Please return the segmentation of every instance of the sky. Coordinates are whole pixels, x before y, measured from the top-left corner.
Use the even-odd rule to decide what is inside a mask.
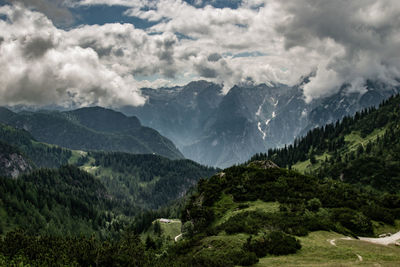
[[[0,105],[57,105],[65,107],[75,107],[95,105],[113,107],[124,105],[143,105],[147,99],[141,95],[140,88],[146,87],[159,88],[167,86],[183,85],[194,80],[207,80],[223,85],[223,93],[227,93],[233,85],[245,83],[258,83],[296,85],[305,77],[310,77],[309,83],[302,85],[305,101],[309,102],[317,98],[328,96],[338,91],[342,84],[349,84],[348,91],[365,91],[365,81],[369,78],[391,84],[398,84],[400,76],[400,1],[394,0],[214,0],[0,0]]]

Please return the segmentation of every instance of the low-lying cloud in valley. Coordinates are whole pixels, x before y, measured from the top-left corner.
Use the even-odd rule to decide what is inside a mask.
[[[349,84],[352,91],[364,90],[364,80],[375,79],[390,83],[397,83],[400,73],[400,4],[394,0],[373,0],[337,1],[321,0],[277,1],[243,1],[234,7],[228,5],[224,8],[207,5],[210,1],[191,1],[192,5],[180,0],[147,1],[143,0],[81,0],[57,1],[46,7],[47,0],[24,0],[0,7],[0,63],[2,67],[0,74],[0,105],[12,104],[77,106],[98,105],[107,106],[126,105],[142,105],[146,100],[140,94],[140,87],[158,87],[185,83],[192,80],[205,79],[224,84],[224,93],[235,84],[244,82],[297,84],[302,77],[315,73],[308,84],[304,85],[305,101],[334,93],[344,84]],[[74,11],[100,5],[126,7],[123,16],[134,17],[152,23],[150,27],[141,29],[129,23],[116,23],[100,25],[81,25],[63,29],[57,18],[72,20]]]

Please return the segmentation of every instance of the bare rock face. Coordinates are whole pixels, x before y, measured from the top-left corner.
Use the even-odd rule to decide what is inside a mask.
[[[32,166],[24,159],[22,155],[15,153],[10,154],[6,154],[0,153],[0,175],[9,177],[16,178],[21,174],[32,170]]]
[[[259,161],[254,161],[248,164],[247,166],[249,167],[253,167],[263,169],[267,169],[278,168],[280,167],[273,162],[269,160],[261,160]]]

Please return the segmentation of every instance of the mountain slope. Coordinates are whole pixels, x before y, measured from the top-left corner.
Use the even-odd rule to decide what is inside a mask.
[[[377,108],[371,108],[358,113],[353,117],[345,117],[342,121],[312,130],[303,138],[296,140],[293,145],[280,149],[270,149],[267,154],[256,155],[253,159],[272,159],[281,166],[289,166],[304,172],[311,173],[320,177],[329,177],[347,182],[360,184],[384,191],[400,193],[400,141],[398,137],[400,133],[400,96],[397,95],[384,102]]]
[[[0,112],[0,118],[1,122],[11,125],[17,128],[24,129],[32,134],[35,139],[42,142],[59,145],[67,148],[83,150],[94,150],[119,151],[139,154],[154,153],[174,159],[183,157],[171,141],[161,135],[156,131],[147,127],[142,127],[138,119],[134,117],[127,117],[120,113],[111,110],[95,107],[81,109],[69,112],[55,112],[48,111],[30,112],[10,113],[10,111],[3,108]]]
[[[140,107],[133,107],[127,106],[120,109],[125,113],[137,116],[148,126],[156,129],[169,138],[180,148],[190,144],[195,140],[201,137],[204,126],[209,118],[215,111],[223,97],[220,93],[222,87],[216,84],[204,81],[192,82],[182,87],[163,88],[157,89],[143,88],[141,93],[149,98],[146,104]]]
[[[374,81],[367,81],[363,92],[352,92],[348,85],[344,85],[333,95],[312,100],[309,104],[305,102],[302,86],[310,80],[306,78],[296,86],[290,87],[280,84],[264,85],[241,85],[235,86],[225,95],[221,95],[222,88],[218,85],[203,81],[193,82],[181,87],[153,89],[143,89],[143,93],[149,100],[144,106],[132,108],[128,107],[121,109],[124,113],[138,116],[145,124],[156,129],[169,138],[176,144],[186,157],[206,165],[225,167],[245,161],[254,154],[291,143],[297,137],[303,136],[309,130],[335,121],[347,115],[352,115],[357,111],[371,106],[375,106],[400,90],[400,88]]]

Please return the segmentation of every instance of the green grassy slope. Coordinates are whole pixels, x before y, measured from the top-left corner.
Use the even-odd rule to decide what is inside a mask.
[[[302,244],[302,248],[297,254],[274,257],[267,257],[261,258],[259,262],[255,265],[256,267],[279,266],[324,266],[330,267],[343,266],[397,266],[400,264],[400,248],[393,245],[387,246],[378,245],[356,240],[347,240],[345,236],[333,232],[317,231],[309,234],[308,236],[299,238]],[[333,241],[335,245],[331,245],[330,241]],[[361,256],[360,259],[357,255]]]

